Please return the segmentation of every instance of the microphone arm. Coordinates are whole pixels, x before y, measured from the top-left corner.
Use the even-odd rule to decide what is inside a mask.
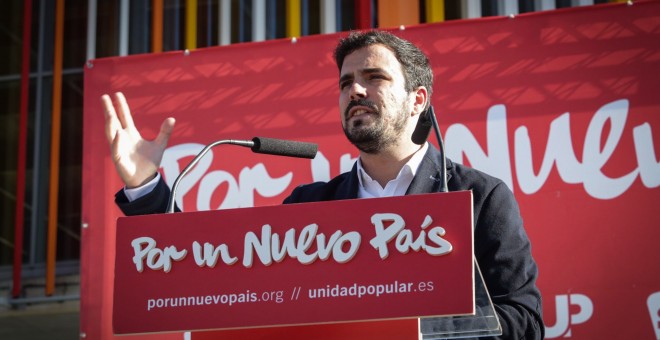
[[[429,114],[440,150],[442,156],[441,159],[441,180],[442,180],[440,188],[440,192],[448,192],[447,176],[446,165],[446,156],[445,152],[444,143],[439,129],[439,125],[436,118],[433,107],[430,105],[428,114]]]
[[[182,171],[175,180],[172,186],[167,206],[166,213],[174,213],[174,208],[177,188],[181,180],[201,159],[210,149],[218,145],[227,144],[249,147],[256,153],[270,154],[275,155],[313,159],[316,155],[318,148],[317,144],[258,137],[254,137],[251,141],[243,140],[219,140],[205,146],[195,157]]]
[[[411,137],[412,140],[415,144],[422,145],[427,142],[431,127],[433,127],[441,154],[441,170],[440,168],[441,179],[440,192],[448,192],[445,149],[442,137],[440,132],[439,127],[434,111],[433,106],[430,106],[425,112],[421,113],[414,131]]]

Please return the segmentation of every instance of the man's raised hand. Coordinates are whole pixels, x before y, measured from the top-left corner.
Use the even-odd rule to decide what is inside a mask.
[[[153,141],[144,140],[135,126],[125,97],[120,91],[114,94],[114,103],[109,95],[105,94],[101,98],[105,119],[105,133],[109,143],[114,164],[120,176],[128,189],[141,186],[153,179],[159,167],[170,135],[175,124],[175,119],[170,117],[163,121],[159,133]]]

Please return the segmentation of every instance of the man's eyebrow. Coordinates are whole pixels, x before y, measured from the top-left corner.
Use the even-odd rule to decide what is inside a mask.
[[[338,82],[340,85],[345,81],[352,79],[353,79],[353,75],[349,73],[343,75],[339,78],[339,82]]]
[[[364,74],[382,73],[388,75],[390,74],[384,69],[382,68],[366,68],[364,69],[359,70],[359,73]],[[344,81],[348,80],[353,79],[353,75],[351,73],[347,73],[339,78],[339,82],[338,83],[340,84]]]
[[[380,68],[368,68],[361,70],[361,73],[369,74],[372,73],[387,73],[384,69]]]

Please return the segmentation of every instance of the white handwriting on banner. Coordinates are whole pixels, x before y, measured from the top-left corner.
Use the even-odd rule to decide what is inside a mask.
[[[272,178],[264,165],[260,163],[251,168],[245,167],[241,170],[238,181],[230,172],[220,170],[208,171],[213,161],[213,152],[208,152],[190,172],[179,183],[176,200],[179,207],[184,210],[183,198],[193,187],[198,181],[200,186],[198,193],[196,210],[202,211],[211,210],[211,197],[217,188],[225,182],[228,186],[227,193],[222,203],[217,209],[222,209],[254,206],[254,195],[255,191],[263,197],[273,197],[282,193],[291,183],[294,174],[290,173],[278,178]],[[203,149],[204,145],[193,143],[186,143],[173,146],[166,149],[161,164],[166,182],[171,186],[181,171],[179,164],[179,159],[195,156]]]
[[[352,260],[358,252],[361,242],[361,234],[356,231],[345,232],[336,229],[327,239],[325,233],[319,233],[319,227],[315,222],[302,228],[290,228],[282,235],[272,231],[271,225],[265,224],[261,227],[260,235],[252,231],[246,233],[243,240],[243,256],[242,265],[246,268],[251,268],[256,257],[263,265],[268,266],[281,262],[287,258],[294,259],[306,266],[319,260],[326,261],[332,258],[335,262],[343,264]],[[401,254],[407,254],[411,251],[425,253],[432,256],[440,256],[452,252],[453,246],[443,238],[447,231],[438,225],[425,231],[433,222],[431,215],[426,215],[420,227],[421,231],[415,239],[411,230],[405,228],[405,220],[400,215],[393,213],[376,213],[369,218],[374,228],[374,236],[369,242],[379,253],[381,259],[385,260],[389,255],[388,244],[396,238],[394,248]],[[189,252],[185,249],[179,250],[173,244],[163,249],[159,248],[156,241],[150,237],[144,236],[136,238],[131,241],[133,252],[132,260],[138,272],[143,272],[145,265],[151,270],[169,272],[174,261],[182,261]],[[207,242],[192,241],[192,251],[195,263],[200,268],[214,268],[220,259],[226,265],[230,266],[238,263],[238,258],[231,256],[229,246],[224,243],[217,246]],[[426,243],[427,237],[431,245]]]
[[[581,294],[572,294],[568,295],[559,295],[555,296],[556,308],[556,321],[555,325],[546,327],[546,338],[571,337],[572,334],[570,326],[584,323],[590,319],[593,314],[593,304],[591,300],[588,296]],[[571,310],[574,310],[569,306],[574,306],[578,307],[578,312],[571,314]]]
[[[516,169],[518,176],[518,181],[523,191],[528,194],[536,192],[543,184],[547,178],[553,163],[555,163],[559,174],[566,183],[583,183],[586,192],[593,197],[601,199],[610,199],[618,196],[625,192],[639,175],[646,187],[657,187],[660,181],[660,169],[655,161],[655,156],[649,123],[637,127],[633,130],[638,167],[633,169],[629,173],[618,178],[610,178],[601,171],[612,155],[622,136],[628,113],[628,100],[620,100],[605,105],[598,110],[592,119],[586,132],[582,154],[582,163],[578,162],[573,151],[570,128],[570,118],[568,113],[563,114],[551,123],[549,136],[544,157],[539,176],[534,176],[531,161],[532,155],[529,136],[526,127],[519,127],[515,133],[515,148]],[[610,132],[606,137],[605,144],[602,151],[600,145],[607,121],[611,122]]]
[[[277,233],[272,234],[271,225],[263,225],[261,232],[261,238],[251,231],[245,236],[243,265],[247,268],[253,267],[253,253],[256,253],[262,264],[269,266],[274,262],[281,262],[286,256],[297,259],[301,264],[311,264],[317,260],[326,261],[331,255],[336,262],[345,263],[349,261],[355,256],[361,241],[360,234],[354,231],[344,234],[339,230],[334,232],[327,242],[324,233],[317,234],[318,230],[318,224],[311,224],[303,227],[296,239],[296,230],[292,228],[287,231],[282,241]],[[314,243],[316,243],[316,250],[308,253]],[[345,245],[348,245],[348,250],[344,250]]]
[[[532,161],[532,147],[526,126],[518,127],[515,131],[514,160],[518,183],[522,191],[527,194],[534,194],[544,185],[554,163],[563,182],[573,184],[582,183],[585,190],[590,196],[599,199],[612,199],[624,193],[632,184],[639,174],[644,186],[654,188],[660,185],[660,164],[656,159],[650,123],[645,123],[634,128],[633,133],[637,167],[631,169],[629,173],[618,178],[610,178],[601,171],[614,152],[622,136],[628,113],[629,105],[627,100],[618,100],[602,106],[592,118],[585,134],[582,155],[582,163],[578,161],[573,148],[570,125],[570,113],[565,113],[552,121],[545,151],[539,174],[535,176]],[[504,105],[495,105],[489,109],[487,119],[487,147],[489,154],[485,153],[467,127],[461,124],[455,124],[449,127],[446,133],[447,156],[460,162],[464,153],[473,166],[502,179],[513,190],[512,173],[508,140],[506,113]],[[611,122],[611,129],[605,140],[604,148],[600,147],[607,120]]]
[[[171,270],[172,265],[172,261],[179,261],[186,257],[187,252],[185,249],[180,251],[179,252],[175,246],[169,246],[162,249],[156,247],[156,241],[149,237],[140,237],[135,239],[131,243],[134,251],[133,262],[136,266],[137,272],[142,272],[144,268],[144,263],[146,259],[147,267],[153,270],[162,270],[167,273]]]
[[[327,182],[331,180],[330,162],[327,159],[323,154],[323,153],[319,151],[316,156],[311,162],[312,176],[314,181],[318,181]],[[340,157],[340,167],[338,173],[342,173],[350,171],[357,158],[352,158],[350,154],[345,154]]]
[[[581,184],[589,195],[598,199],[611,199],[625,193],[639,176],[644,187],[653,188],[660,186],[660,165],[656,157],[651,125],[647,122],[637,126],[632,129],[636,161],[632,160],[627,174],[614,178],[606,176],[602,170],[612,156],[622,137],[628,114],[629,104],[625,99],[607,103],[595,112],[584,135],[584,142],[581,157],[577,157],[573,147],[570,119],[570,113],[564,113],[550,122],[548,138],[539,171],[534,172],[532,145],[527,127],[521,126],[514,130],[514,164],[519,186],[524,193],[533,194],[543,188],[554,165],[563,182],[571,184]],[[288,192],[293,179],[293,172],[278,178],[271,177],[265,165],[260,163],[251,168],[244,167],[236,179],[230,172],[219,170],[209,171],[213,160],[213,152],[209,152],[189,174],[180,182],[176,204],[183,209],[183,197],[198,183],[197,210],[209,210],[216,207],[211,207],[211,197],[221,184],[227,183],[227,193],[218,209],[254,206],[254,192],[264,197],[274,197]],[[488,110],[486,125],[486,153],[470,130],[464,124],[452,124],[445,133],[447,156],[461,163],[464,155],[474,167],[501,179],[513,190],[513,180],[505,105],[495,105]],[[202,144],[188,143],[173,146],[167,149],[161,163],[167,184],[171,185],[180,171],[179,160],[196,155],[203,148]],[[329,181],[331,177],[330,161],[320,151],[311,163],[313,181]],[[355,161],[349,153],[340,156],[339,173],[349,171]],[[609,120],[609,133],[604,135]],[[601,140],[605,140],[604,147],[600,148]]]
[[[647,299],[647,305],[650,318],[652,322],[654,332],[655,332],[656,339],[660,339],[660,291],[651,294]]]
[[[194,257],[196,264],[200,267],[207,266],[211,268],[215,267],[219,258],[220,257],[225,264],[231,265],[237,262],[238,258],[231,256],[229,252],[228,246],[226,244],[222,244],[216,247],[206,241],[203,246],[198,242],[194,240],[192,247]]]
[[[371,221],[375,228],[376,236],[369,242],[373,247],[378,250],[382,260],[389,256],[388,243],[396,237],[395,247],[399,252],[404,254],[410,251],[411,249],[417,252],[423,250],[431,255],[438,256],[447,254],[451,252],[454,247],[442,237],[446,234],[445,229],[439,226],[434,227],[429,230],[427,235],[426,229],[433,221],[431,217],[427,215],[424,220],[421,226],[422,230],[415,239],[411,230],[405,228],[405,222],[400,215],[387,213],[373,215]],[[426,236],[434,245],[426,245]],[[388,227],[384,226],[388,223]]]

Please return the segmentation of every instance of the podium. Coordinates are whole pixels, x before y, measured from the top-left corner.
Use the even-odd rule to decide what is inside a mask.
[[[464,191],[372,199],[347,200],[187,213],[147,215],[119,218],[117,226],[113,320],[113,329],[116,334],[131,334],[182,331],[244,332],[266,328],[302,325],[309,330],[315,327],[360,327],[360,322],[404,324],[419,320],[416,332],[410,332],[410,338],[436,339],[500,334],[501,329],[473,255],[472,192]]]
[[[420,319],[420,331],[421,339],[428,340],[465,338],[502,335],[502,330],[501,326],[488,292],[476,259],[474,260],[475,281],[475,315],[433,317]]]

